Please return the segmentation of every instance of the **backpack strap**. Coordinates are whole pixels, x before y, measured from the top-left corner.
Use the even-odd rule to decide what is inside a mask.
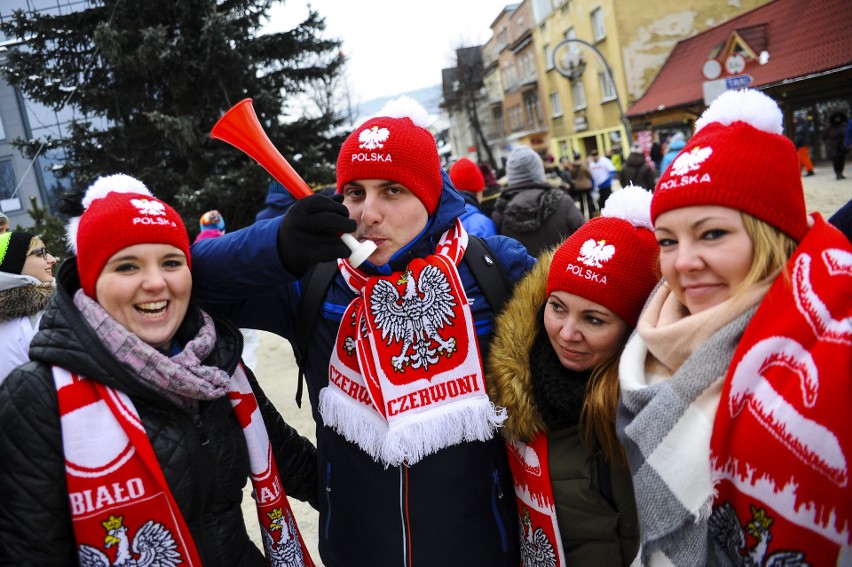
[[[308,344],[313,332],[316,320],[320,315],[320,309],[327,290],[338,270],[337,261],[332,261],[314,265],[308,272],[304,280],[303,290],[296,318],[296,330],[297,338],[294,353],[299,370],[296,396],[295,401],[300,409],[303,392]]]
[[[494,259],[492,250],[481,237],[469,234],[468,245],[463,258],[495,314],[501,311],[509,297],[512,287],[504,270],[500,263]]]
[[[308,348],[324,297],[338,270],[337,261],[317,264],[311,268],[304,279],[303,292],[296,317],[296,345],[294,352],[299,370],[296,397],[297,406],[301,408]],[[493,252],[484,240],[478,236],[470,235],[463,259],[466,263],[494,313],[501,311],[510,294],[511,286],[504,269],[494,258]]]

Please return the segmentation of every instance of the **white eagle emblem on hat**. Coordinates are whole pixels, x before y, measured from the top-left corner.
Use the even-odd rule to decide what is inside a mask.
[[[139,210],[140,214],[155,216],[165,216],[165,207],[161,202],[144,199],[131,199],[130,202]]]
[[[712,148],[708,147],[695,146],[688,152],[680,154],[674,161],[671,166],[673,175],[684,175],[690,172],[699,169],[700,165],[712,154]]]
[[[370,128],[364,129],[359,136],[360,148],[371,150],[378,148],[383,148],[383,144],[389,137],[390,133],[388,129],[383,127],[381,128],[375,125]]]
[[[616,250],[614,245],[606,243],[606,240],[595,240],[590,238],[582,244],[577,260],[590,267],[602,267],[603,263],[611,259],[614,255]]]

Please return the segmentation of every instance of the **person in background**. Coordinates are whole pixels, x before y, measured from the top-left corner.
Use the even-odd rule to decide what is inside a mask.
[[[496,228],[491,218],[483,213],[479,208],[485,186],[485,181],[479,168],[472,160],[462,157],[453,164],[449,172],[453,185],[461,194],[465,202],[465,212],[460,218],[463,225],[469,234],[485,238],[497,235]]]
[[[523,244],[531,255],[536,256],[546,249],[560,243],[586,221],[567,192],[548,183],[545,177],[544,165],[540,156],[529,146],[517,146],[511,153],[507,162],[508,187],[503,190],[492,217],[499,233],[517,240]]]
[[[653,143],[651,147],[649,156],[653,163],[655,176],[659,176],[661,169],[661,164],[663,156],[663,148],[660,139],[660,135],[658,131],[654,131],[653,136]]]
[[[686,144],[686,140],[684,134],[681,132],[676,132],[669,139],[666,151],[662,159],[660,167],[660,175],[662,176]]]
[[[226,233],[225,226],[225,220],[219,211],[214,209],[206,212],[201,215],[199,223],[200,231],[193,244],[206,239],[220,237]],[[249,367],[253,373],[257,371],[257,351],[260,344],[260,340],[255,329],[245,328],[241,328],[240,331],[243,336],[243,340],[242,361]]]
[[[621,357],[619,371],[621,390],[617,428],[630,463],[640,522],[642,564],[690,566],[751,564],[760,565],[846,565],[849,551],[848,526],[852,525],[852,484],[848,480],[852,435],[848,422],[852,387],[852,244],[816,212],[808,218],[797,154],[793,142],[783,134],[781,108],[760,91],[744,90],[720,94],[696,122],[696,133],[660,179],[653,196],[651,213],[659,249],[663,283],[653,292]]]
[[[495,430],[505,417],[489,402],[481,360],[485,360],[495,309],[486,300],[463,256],[469,238],[459,218],[465,212],[464,201],[442,168],[426,110],[410,97],[395,99],[346,137],[338,156],[335,200],[319,194],[298,199],[280,220],[266,220],[194,246],[192,260],[205,305],[243,325],[276,333],[299,346],[301,297],[319,263],[334,262],[334,278],[322,294],[322,306],[305,351],[299,353],[315,421],[320,475],[320,553],[325,567],[416,565],[517,567],[519,559],[517,542],[509,536],[518,530],[511,493],[511,478],[504,444]],[[494,263],[502,267],[510,283],[519,280],[535,263],[519,242],[496,235],[486,240]],[[375,242],[376,250],[359,267],[350,264],[340,233],[353,233],[358,240]]]
[[[501,431],[507,442],[521,524],[522,565],[587,565],[628,566],[637,555],[639,532],[632,482],[625,455],[614,428],[618,397],[618,358],[647,298],[659,280],[658,248],[650,220],[650,192],[632,185],[612,195],[602,213],[579,228],[556,250],[543,253],[533,271],[516,286],[512,299],[498,317],[494,343],[489,358],[489,393],[494,404],[506,408],[509,417]]]
[[[480,203],[480,210],[489,217],[492,217],[494,208],[503,188],[498,181],[492,168],[486,162],[480,162],[479,167],[484,179],[485,186]]]
[[[13,369],[29,360],[28,350],[31,340],[38,330],[41,317],[54,291],[53,267],[58,260],[48,252],[40,238],[30,233],[13,231],[0,234],[0,384]]]
[[[225,222],[223,217],[217,209],[207,211],[201,215],[199,222],[199,234],[194,241],[202,240],[206,238],[216,237],[225,234]]]
[[[621,171],[623,160],[622,150],[620,146],[614,146],[606,153],[606,157],[609,158],[615,168],[617,173]]]
[[[591,173],[594,184],[594,190],[598,195],[598,206],[601,210],[605,205],[606,201],[612,193],[612,182],[616,175],[616,168],[610,159],[605,156],[601,156],[597,150],[593,149],[590,153],[588,167]]]
[[[804,117],[800,116],[795,118],[794,127],[794,143],[796,148],[800,166],[800,172],[803,168],[806,176],[815,176],[813,164],[811,160],[810,151],[813,141],[813,132],[809,120]]]
[[[574,189],[575,188],[574,181],[571,171],[572,171],[572,158],[566,155],[561,157],[559,161],[559,167],[557,171],[558,175],[562,182],[568,189],[570,194],[575,198]]]
[[[637,144],[632,146],[630,153],[623,167],[619,173],[619,180],[622,188],[626,187],[632,184],[640,187],[653,189],[656,179],[654,172],[650,165],[648,164],[640,146]]]
[[[844,172],[846,159],[849,149],[845,142],[847,126],[847,117],[843,112],[837,111],[830,115],[828,124],[822,134],[822,138],[827,156],[832,162],[833,169],[836,175],[837,180],[845,179]]]
[[[66,237],[76,256],[64,260],[57,275],[57,288],[30,346],[31,361],[15,369],[0,387],[0,565],[120,565],[135,564],[227,566],[281,564],[286,555],[293,564],[310,564],[284,493],[317,504],[316,450],[284,421],[240,360],[238,329],[227,321],[213,318],[193,303],[188,234],[178,212],[153,196],[140,181],[122,174],[98,178],[85,194],[82,214],[69,220]],[[251,477],[267,559],[248,537],[241,505],[244,487]]]
[[[0,211],[0,234],[3,234],[9,231],[10,222],[7,216]]]
[[[579,201],[579,209],[586,219],[590,219],[598,215],[599,211],[593,195],[594,183],[591,173],[586,162],[578,152],[574,152],[571,173],[574,183],[575,198]]]
[[[852,242],[852,199],[850,199],[831,216],[828,220],[828,222],[839,229]]]

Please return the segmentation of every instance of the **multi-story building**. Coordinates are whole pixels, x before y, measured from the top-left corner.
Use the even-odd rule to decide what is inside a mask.
[[[535,42],[539,47],[540,72],[547,126],[551,136],[551,151],[558,156],[579,152],[585,155],[592,147],[604,152],[617,148],[627,152],[632,129],[626,117],[626,110],[643,95],[678,41],[696,34],[762,4],[768,0],[741,0],[735,3],[715,0],[695,0],[686,4],[671,0],[646,0],[639,4],[633,0],[531,0]]]
[[[820,139],[820,132],[833,112],[840,111],[849,116],[852,109],[852,47],[848,31],[852,21],[852,2],[836,0],[775,0],[677,43],[649,90],[627,111],[632,123],[637,126],[658,131],[676,127],[688,135],[692,133],[694,121],[714,97],[728,89],[746,87],[759,89],[778,101],[784,112],[788,136],[792,137],[792,126],[796,119],[806,121],[814,134],[812,151],[816,159],[825,159],[827,155]]]
[[[12,142],[20,140],[44,139],[48,137],[61,140],[75,114],[67,108],[52,109],[26,99],[19,91],[0,76],[0,208],[11,220],[10,226],[32,227],[33,222],[28,212],[33,198],[39,207],[47,207],[52,210],[55,196],[67,189],[68,182],[56,176],[64,161],[64,156],[55,151],[41,147],[33,159],[26,158]],[[9,19],[13,11],[19,9],[29,12],[47,14],[63,14],[82,9],[88,4],[88,0],[4,0],[0,9],[0,21]],[[2,66],[8,49],[16,44],[15,39],[0,35],[0,66]],[[73,96],[73,88],[69,88],[69,98]]]

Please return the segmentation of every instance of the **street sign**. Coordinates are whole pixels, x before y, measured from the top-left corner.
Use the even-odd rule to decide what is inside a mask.
[[[748,87],[752,83],[753,77],[749,75],[746,74],[742,75],[737,75],[725,78],[725,83],[728,90],[740,89]]]

